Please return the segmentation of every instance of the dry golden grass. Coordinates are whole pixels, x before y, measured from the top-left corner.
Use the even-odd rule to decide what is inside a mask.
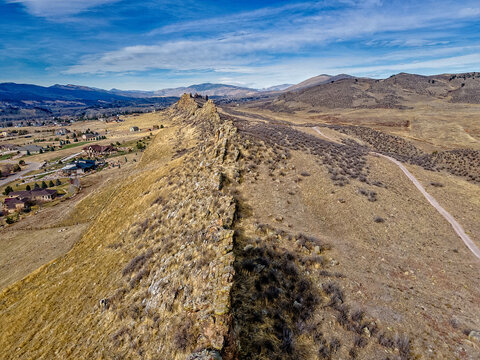
[[[127,230],[135,220],[135,214],[142,212],[142,208],[150,205],[155,195],[143,196],[143,193],[157,178],[166,175],[167,167],[132,176],[123,183],[117,185],[114,197],[108,190],[80,204],[75,216],[81,221],[89,220],[88,210],[91,204],[94,212],[96,207],[107,208],[98,215],[81,241],[76,243],[73,250],[66,255],[41,268],[28,277],[3,291],[1,296],[2,322],[10,324],[0,339],[5,352],[12,358],[37,358],[53,356],[53,349],[62,349],[63,356],[71,355],[78,343],[85,344],[81,355],[86,359],[92,354],[102,354],[104,350],[101,341],[88,347],[88,343],[108,329],[108,322],[100,326],[92,316],[92,312],[98,305],[99,300],[115,290],[119,270],[131,255],[127,253],[107,249],[106,244],[118,243],[118,234]],[[34,334],[43,331],[52,332],[56,335],[43,338],[37,343],[31,340]],[[72,327],[66,317],[71,318],[77,326]],[[43,319],[47,322],[37,321],[34,325],[30,319]],[[40,292],[30,290],[38,287],[45,288]],[[21,344],[28,345],[28,351],[22,350]],[[80,329],[92,329],[89,335]],[[50,286],[56,283],[66,284],[63,286]]]
[[[42,265],[67,253],[84,232],[89,224],[81,224],[68,227],[54,227],[42,229],[28,230],[2,230],[2,234],[0,258],[0,289],[21,279],[31,273]]]
[[[316,359],[320,358],[403,359],[427,359],[474,358],[478,350],[462,331],[480,326],[478,298],[480,294],[479,264],[445,220],[431,206],[393,163],[350,147],[314,142],[312,129],[298,127],[298,133],[281,123],[260,132],[265,113],[237,115],[252,122],[236,129],[218,118],[211,102],[201,109],[186,96],[176,107],[162,114],[155,114],[165,125],[135,167],[126,168],[126,174],[94,190],[63,221],[91,221],[91,226],[68,254],[50,263],[0,293],[0,323],[5,330],[0,337],[6,358],[157,358],[184,359],[188,354],[205,348],[221,350],[230,328],[223,355],[225,359]],[[408,165],[427,188],[452,213],[473,237],[480,231],[474,217],[480,210],[477,198],[478,186],[456,177]],[[339,184],[322,162],[333,156],[341,171],[366,159],[365,170],[369,179],[351,178]],[[353,138],[322,127],[327,135],[339,140]],[[260,141],[271,136],[292,150]],[[287,134],[302,145],[281,141],[281,134]],[[297,125],[308,121],[300,115],[291,115]],[[283,113],[272,120],[289,120]],[[451,141],[458,143],[464,141],[460,135]],[[431,182],[442,183],[444,187],[429,186]]]
[[[182,129],[186,124],[179,121],[185,118],[181,114],[175,123],[166,124],[169,129],[157,136],[137,167],[128,171],[127,176],[113,184],[114,190],[106,190],[109,184],[82,201],[73,213],[73,218],[89,221],[88,207],[97,213],[86,233],[66,255],[46,265],[21,281],[6,289],[0,295],[1,327],[7,329],[0,336],[0,342],[6,358],[50,358],[55,355],[64,358],[164,358],[181,359],[197,348],[221,348],[228,328],[229,290],[231,285],[233,257],[231,253],[233,231],[227,229],[233,221],[235,205],[230,197],[218,191],[221,182],[218,173],[228,163],[234,166],[235,160],[215,155],[217,151],[226,150],[225,145],[215,143],[212,134]],[[201,134],[204,147],[196,147],[192,154],[176,156],[177,130],[181,131],[185,144],[195,144]],[[228,132],[229,124],[217,126],[218,130]],[[197,117],[202,121],[210,120]]]
[[[355,125],[366,126],[410,139],[413,143],[426,151],[442,150],[460,148],[480,149],[480,126],[476,120],[480,111],[480,105],[470,104],[454,104],[437,101],[436,102],[420,103],[415,104],[412,109],[401,110],[397,109],[326,109],[318,114],[312,113],[307,109],[293,113],[284,113],[258,108],[253,105],[234,108],[234,110],[256,115],[265,116],[275,119],[296,123],[320,123]],[[408,122],[408,127],[404,125]]]

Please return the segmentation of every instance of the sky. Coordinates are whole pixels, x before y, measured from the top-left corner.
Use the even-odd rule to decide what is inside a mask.
[[[260,88],[287,83],[297,83],[315,75],[347,73],[351,75],[384,78],[396,73],[405,72],[429,75],[443,73],[480,71],[480,0],[474,0],[415,0],[354,0],[296,1],[140,0],[0,0],[0,82],[30,83],[47,86],[55,84],[76,84],[101,88],[152,90],[209,82]]]

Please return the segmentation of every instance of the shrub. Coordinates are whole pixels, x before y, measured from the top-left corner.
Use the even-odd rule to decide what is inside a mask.
[[[7,224],[11,224],[15,223],[15,219],[14,218],[9,216],[10,217],[5,218],[7,219],[5,220]]]
[[[3,193],[3,194],[7,196],[12,192],[14,191],[12,187],[10,185],[6,187]]]
[[[122,275],[124,276],[131,273],[140,268],[144,265],[149,258],[153,255],[153,252],[150,248],[148,251],[132,259],[122,271]]]
[[[408,336],[406,335],[396,335],[395,340],[396,347],[398,348],[400,354],[401,360],[405,360],[409,359],[410,355],[410,341]]]
[[[361,348],[365,347],[368,343],[367,339],[365,337],[357,335],[355,338],[354,342],[354,346]]]
[[[178,350],[182,350],[184,351],[190,346],[192,337],[191,330],[193,324],[190,320],[186,320],[177,330],[174,335],[173,339],[175,346]]]

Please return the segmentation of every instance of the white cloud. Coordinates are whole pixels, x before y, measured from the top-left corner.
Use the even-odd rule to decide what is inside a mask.
[[[479,46],[453,46],[448,29],[458,26],[462,19],[471,19],[475,11],[466,11],[467,3],[454,7],[444,4],[433,8],[429,5],[417,5],[407,11],[401,11],[395,7],[382,7],[380,1],[372,0],[366,6],[364,2],[351,2],[353,6],[342,10],[322,11],[327,2],[304,3],[272,8],[266,8],[244,13],[177,24],[157,29],[149,33],[151,40],[160,35],[167,35],[170,40],[162,42],[154,41],[140,45],[127,46],[117,50],[86,56],[63,72],[68,75],[117,73],[122,74],[160,69],[183,74],[190,72],[191,76],[208,73],[212,81],[221,79],[244,84],[256,84],[257,88],[283,83],[294,83],[319,73],[384,74],[397,71],[414,71],[418,69],[440,69],[449,68],[463,70],[468,66],[478,68],[480,64],[477,55]],[[358,41],[377,48],[376,53],[368,48],[336,50],[342,48],[334,45],[345,41]],[[184,39],[183,34],[200,31],[203,37]],[[400,46],[400,52],[391,50]],[[175,40],[176,35],[183,38]]]
[[[8,3],[19,3],[23,4],[29,13],[35,16],[51,18],[54,17],[61,17],[74,15],[94,7],[105,4],[120,1],[118,0],[7,0]]]
[[[436,12],[432,11],[428,15],[412,14],[380,13],[370,17],[363,9],[355,9],[339,14],[320,13],[309,16],[293,16],[277,26],[264,29],[249,29],[221,35],[216,38],[205,37],[187,40],[173,40],[161,43],[129,46],[113,51],[82,58],[79,63],[64,71],[68,74],[142,71],[155,69],[186,70],[209,70],[223,72],[248,72],[250,67],[257,67],[280,56],[295,56],[299,52],[308,53],[307,57],[316,56],[323,57],[323,53],[328,51],[328,44],[340,41],[369,38],[377,33],[410,31],[428,26],[433,23],[451,21],[453,15],[440,11]],[[443,41],[428,39],[413,39],[408,37],[388,41],[381,46],[405,46],[440,45]],[[258,10],[250,13],[234,15],[232,21],[247,18],[249,25],[258,16],[262,17],[280,12],[291,8],[283,8]],[[179,29],[207,26],[208,20],[201,20],[197,22],[190,22],[183,26],[179,25]],[[210,20],[217,27],[220,22],[228,23],[230,17]],[[173,29],[162,29],[167,32]]]

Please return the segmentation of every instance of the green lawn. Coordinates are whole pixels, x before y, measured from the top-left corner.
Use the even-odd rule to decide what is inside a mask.
[[[4,186],[0,187],[0,196],[3,197],[3,192],[8,185],[12,187],[14,191],[26,190],[26,185],[30,185],[31,189],[34,189],[34,182],[31,182],[27,184],[19,182],[17,183],[11,183]],[[69,179],[70,178],[66,177],[64,178],[60,178],[60,180],[62,184],[59,186],[55,186],[52,188],[48,188],[51,189],[56,189],[58,190],[63,189],[68,190],[69,184]],[[41,187],[41,179],[40,181],[36,181]],[[47,185],[50,181],[46,181]],[[55,180],[52,181],[55,183]]]
[[[11,154],[7,154],[0,156],[0,160],[6,160],[12,158],[15,154],[13,153],[9,153]]]
[[[91,143],[93,142],[86,141],[84,142],[76,142],[75,144],[75,142],[62,146],[61,150],[67,149],[75,147],[80,146]]]

